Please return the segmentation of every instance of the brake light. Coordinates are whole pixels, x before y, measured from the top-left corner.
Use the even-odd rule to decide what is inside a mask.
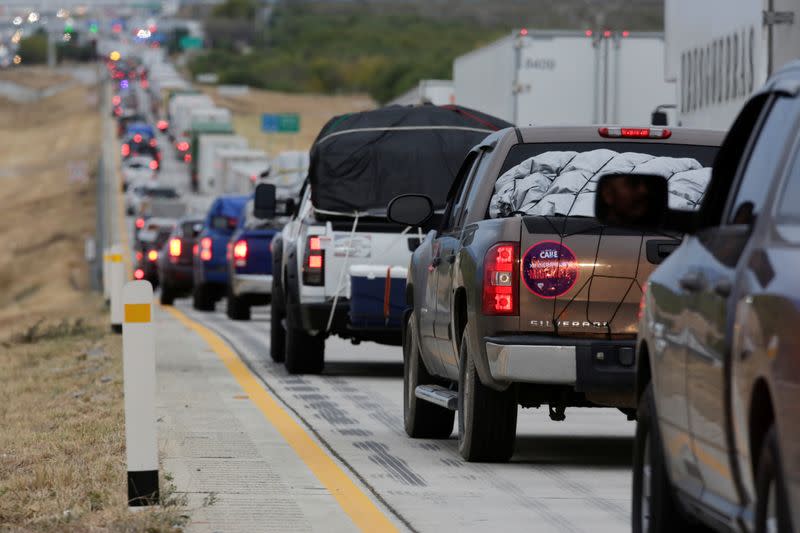
[[[149,146],[152,147],[156,147],[157,145],[157,140],[154,138],[149,141]]]
[[[165,120],[161,120],[157,122],[157,128],[161,131],[163,132],[164,131],[168,128],[168,122]]]
[[[186,152],[189,148],[189,143],[185,141],[180,141],[176,146],[178,150],[182,152]]]
[[[142,141],[142,135],[140,134],[135,134],[133,138],[133,141],[137,143],[143,142]]]
[[[324,260],[325,252],[322,248],[321,238],[318,236],[309,236],[307,240],[306,249],[306,261],[303,267],[303,283],[307,285],[318,286],[324,285]]]
[[[135,255],[136,257],[137,262],[139,262],[142,260],[143,254],[141,251],[137,251]]]
[[[158,251],[156,250],[150,250],[148,253],[147,257],[149,261],[153,262],[157,260],[158,258]]]
[[[233,249],[233,257],[235,266],[239,267],[243,267],[247,265],[248,250],[248,246],[247,241],[243,240],[239,240],[234,244]]]
[[[666,139],[671,137],[672,131],[666,128],[635,128],[613,127],[602,127],[598,129],[599,136],[606,138],[623,138]]]
[[[200,242],[200,256],[201,260],[206,261],[210,261],[212,258],[212,239],[208,237],[204,237]]]
[[[507,315],[512,316],[518,314],[518,289],[519,285],[518,246],[514,243],[499,243],[488,250],[484,260],[484,268],[482,310],[484,315]]]
[[[189,163],[191,162],[192,158],[191,154],[187,153],[184,156],[184,162]]]
[[[112,97],[112,105],[115,106],[119,106],[121,103],[121,97],[118,95],[116,95]]]
[[[137,218],[135,222],[135,225],[137,229],[141,229],[144,228],[145,224],[145,220],[142,218]]]
[[[121,150],[121,156],[126,157],[130,154],[131,150],[129,144],[128,145],[127,143],[122,145]]]
[[[141,269],[136,269],[134,272],[134,278],[137,280],[142,280],[144,277],[144,271]]]
[[[151,160],[149,164],[149,168],[153,170],[157,170],[159,166],[157,161],[155,160]]]
[[[169,255],[172,257],[180,257],[182,250],[182,241],[178,238],[172,238],[169,243]]]

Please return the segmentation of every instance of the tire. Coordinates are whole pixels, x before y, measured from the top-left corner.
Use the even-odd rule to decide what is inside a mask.
[[[194,287],[193,292],[193,309],[200,311],[215,311],[215,303],[208,287],[202,283]]]
[[[763,444],[758,464],[756,480],[756,533],[766,533],[770,531],[776,531],[780,533],[787,533],[793,531],[790,516],[784,476],[780,460],[780,453],[775,426],[773,424],[768,431]]]
[[[176,297],[175,291],[165,284],[162,287],[160,295],[160,301],[161,305],[173,305],[174,301]]]
[[[467,462],[490,462],[494,463],[507,462],[513,454],[515,445],[517,414],[518,409],[514,387],[501,392],[487,387],[481,383],[473,360],[469,353],[465,329],[461,342],[459,368],[458,420],[459,452]]]
[[[700,525],[689,521],[677,503],[664,461],[663,446],[656,420],[654,392],[651,383],[646,389],[639,403],[637,414],[637,423],[634,447],[632,517],[632,533],[669,533],[679,531],[704,531]]]
[[[284,312],[280,304],[278,293],[273,295],[270,306],[270,355],[272,360],[277,363],[285,362],[286,336],[282,321],[284,317]]]
[[[412,438],[446,439],[452,434],[455,416],[453,411],[433,404],[417,398],[414,392],[418,385],[438,384],[436,379],[429,374],[421,358],[414,325],[414,317],[413,313],[409,315],[403,346],[404,366],[404,422],[406,433]]]
[[[324,367],[324,354],[325,340],[322,335],[318,335],[314,336],[310,335],[303,330],[293,326],[291,323],[287,323],[285,335],[285,358],[284,362],[286,369],[289,374],[317,374],[321,373]]]
[[[226,315],[232,320],[246,321],[251,319],[251,306],[246,302],[244,298],[235,296],[231,291],[228,292],[226,306]]]

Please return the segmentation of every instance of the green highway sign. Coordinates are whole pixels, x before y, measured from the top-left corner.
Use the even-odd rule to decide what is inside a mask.
[[[261,128],[263,132],[278,133],[298,133],[300,130],[300,118],[298,113],[284,113],[276,114],[264,113],[262,116]]]
[[[203,39],[199,37],[187,36],[181,37],[179,43],[181,50],[198,49],[203,49]]]

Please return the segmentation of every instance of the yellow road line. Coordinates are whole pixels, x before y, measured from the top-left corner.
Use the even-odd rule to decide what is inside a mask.
[[[290,416],[264,387],[233,350],[216,334],[204,326],[196,322],[174,307],[164,306],[162,307],[187,327],[193,330],[212,348],[252,401],[259,409],[265,417],[278,431],[311,471],[334,497],[345,512],[362,532],[397,532],[397,528],[380,508],[359,488],[345,471],[315,442],[304,428]]]

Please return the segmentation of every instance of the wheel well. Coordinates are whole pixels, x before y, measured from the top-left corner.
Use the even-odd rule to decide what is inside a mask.
[[[759,380],[753,388],[752,399],[750,403],[749,422],[749,440],[751,461],[751,465],[753,476],[757,476],[758,465],[765,436],[774,421],[774,412],[768,386],[765,381]]]
[[[636,396],[636,403],[638,404],[645,389],[652,379],[649,355],[649,350],[646,342],[642,342],[639,351],[637,365],[637,371],[635,384]]]
[[[453,333],[455,337],[456,344],[460,350],[460,343],[467,321],[467,310],[466,291],[462,286],[455,291],[453,303],[453,317],[452,326],[454,329]]]

